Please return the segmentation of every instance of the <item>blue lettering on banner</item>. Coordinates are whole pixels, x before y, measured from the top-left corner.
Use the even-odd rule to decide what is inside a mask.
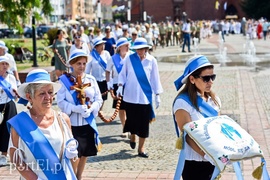
[[[204,123],[204,133],[205,137],[207,140],[211,138],[208,132],[208,128],[207,128],[210,123],[216,119],[217,118],[212,118],[208,120],[207,120],[205,125]]]
[[[208,127],[207,129],[208,124],[205,124],[204,127],[204,134],[206,139],[210,139],[210,138],[208,131]]]
[[[224,146],[224,150],[225,149],[229,151],[236,152],[236,150],[232,147],[228,146]]]
[[[238,149],[238,153],[244,153],[248,151],[249,149],[250,151],[250,147],[249,146],[245,146],[247,147],[244,147],[240,149]]]

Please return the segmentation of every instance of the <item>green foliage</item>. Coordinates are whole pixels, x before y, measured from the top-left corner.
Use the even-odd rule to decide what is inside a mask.
[[[46,42],[48,42],[48,46],[53,44],[53,41],[56,39],[57,35],[56,36],[58,28],[53,28],[49,30],[48,29],[47,36],[48,41]]]
[[[45,15],[50,15],[50,14],[53,10],[53,9],[50,3],[50,0],[4,0],[0,0],[1,9],[0,14],[0,21],[8,25],[8,27],[13,27],[18,29],[22,32],[22,28],[20,24],[20,23],[30,16],[32,16],[33,9],[38,9],[36,12],[35,10],[33,14],[37,20],[41,18],[39,10],[40,11]]]
[[[269,0],[245,0],[244,2],[243,0],[241,6],[243,10],[247,15],[250,18],[258,19],[262,17],[269,19],[270,19],[270,5]]]

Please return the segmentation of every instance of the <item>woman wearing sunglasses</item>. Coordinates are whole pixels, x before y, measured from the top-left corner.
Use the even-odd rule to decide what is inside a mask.
[[[83,42],[83,41],[80,34],[79,33],[75,33],[73,37],[74,41],[74,43],[71,47],[70,52],[71,52],[76,49],[80,49],[84,50],[87,54],[90,54],[90,51],[86,42]]]
[[[177,90],[181,89],[175,100],[173,105],[173,109],[177,134],[179,135],[179,131],[183,131],[183,126],[187,123],[193,121],[199,120],[204,118],[218,115],[220,110],[221,103],[219,98],[215,95],[211,89],[216,76],[214,73],[214,67],[205,56],[196,56],[187,61],[185,69],[183,75],[178,78],[175,82],[175,85]],[[185,159],[183,159],[184,163],[184,167],[182,173],[182,180],[193,180],[195,179],[210,180],[215,167],[211,163],[211,158],[205,154],[197,144],[193,141],[189,135],[186,135],[184,139],[184,147]],[[177,166],[176,171],[181,171],[179,166],[178,168]],[[217,112],[216,113],[208,113],[208,111]]]

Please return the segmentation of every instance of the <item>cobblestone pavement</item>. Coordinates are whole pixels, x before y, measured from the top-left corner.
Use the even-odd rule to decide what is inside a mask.
[[[129,139],[120,137],[121,133],[121,123],[117,117],[112,123],[106,124],[97,117],[97,123],[103,145],[103,149],[97,156],[89,158],[83,174],[83,179],[88,180],[92,179],[103,180],[134,179],[138,180],[151,179],[173,179],[174,171],[177,163],[179,152],[175,148],[175,142],[176,138],[171,110],[172,102],[177,93],[172,82],[182,74],[184,66],[184,62],[173,63],[163,62],[159,62],[160,77],[165,92],[161,96],[161,106],[156,111],[156,121],[150,125],[150,136],[146,141],[146,150],[149,154],[149,158],[147,159],[137,157],[137,149],[132,150],[129,146]],[[242,127],[248,131],[261,146],[265,156],[268,170],[270,171],[270,157],[269,153],[270,141],[267,137],[269,137],[270,133],[270,72],[266,66],[258,70],[248,66],[222,66],[219,64],[215,64],[215,71],[217,77],[214,83],[214,90],[221,99],[222,103],[222,107],[221,114],[225,114],[236,120]],[[255,158],[251,160],[246,160],[242,162],[243,173],[245,180],[249,180],[253,179],[251,173],[260,163],[260,158]],[[15,171],[10,171],[8,166],[0,168],[0,180],[18,179],[18,173]],[[221,180],[236,180],[232,167],[228,166],[222,174]],[[105,102],[104,111],[106,118],[114,112],[111,108],[112,101],[111,98]],[[212,38],[201,44],[213,49],[214,45],[210,45]],[[159,49],[160,52],[155,52],[154,55],[165,53],[165,50]],[[240,47],[238,50],[231,45],[231,51],[239,52]],[[179,50],[175,49],[167,50],[174,52]],[[230,40],[228,36],[226,43]],[[23,109],[19,105],[18,109]],[[267,52],[266,51],[259,49],[263,52]]]

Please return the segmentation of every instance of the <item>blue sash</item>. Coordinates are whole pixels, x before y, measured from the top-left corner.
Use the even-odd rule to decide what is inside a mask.
[[[68,76],[64,74],[58,78],[62,81],[66,88],[69,92],[71,95],[73,99],[75,104],[78,105],[79,103],[77,96],[77,92],[75,91],[71,92],[70,87],[74,85],[74,83],[70,81],[68,77],[66,77]],[[89,117],[84,119],[88,122],[88,123],[93,129],[95,132],[95,139],[96,147],[100,147],[99,146],[101,143],[99,137],[98,129],[97,128],[96,121],[94,120],[94,116],[92,112]]]
[[[96,50],[97,49],[93,49],[91,53],[91,54],[94,58],[95,59],[97,60],[99,64],[103,69],[105,72],[107,64],[105,61],[104,61]]]
[[[74,89],[71,93],[70,87],[74,85],[74,83],[70,81],[69,76],[68,78],[66,74],[64,74],[60,76],[59,79],[59,81],[60,79],[66,88],[70,93],[74,101],[75,105],[78,105],[79,102],[77,98],[77,93]]]
[[[20,137],[25,143],[37,161],[38,164],[40,168],[44,173],[48,179],[66,179],[66,174],[65,176],[64,170],[58,157],[51,145],[47,139],[34,122],[26,112],[22,112],[17,115],[8,121],[7,120],[7,125],[10,132],[11,125],[13,127]],[[38,160],[42,160],[42,162],[38,163],[38,161]],[[61,165],[60,167],[58,166]]]
[[[137,53],[133,53],[135,54],[130,55],[130,60],[136,76],[139,83],[142,89],[148,100],[149,101],[152,108],[151,117],[150,117],[151,119],[155,118],[155,116],[152,104],[152,89],[150,84],[148,80],[140,60],[139,55],[138,57]]]
[[[112,59],[114,63],[116,69],[118,73],[119,74],[122,69],[123,65],[119,63],[121,62],[120,54],[116,53],[118,54],[114,54],[112,57]]]
[[[11,84],[7,81],[1,76],[0,77],[0,85],[10,99],[14,99],[13,95],[11,94],[9,90],[11,89]]]

